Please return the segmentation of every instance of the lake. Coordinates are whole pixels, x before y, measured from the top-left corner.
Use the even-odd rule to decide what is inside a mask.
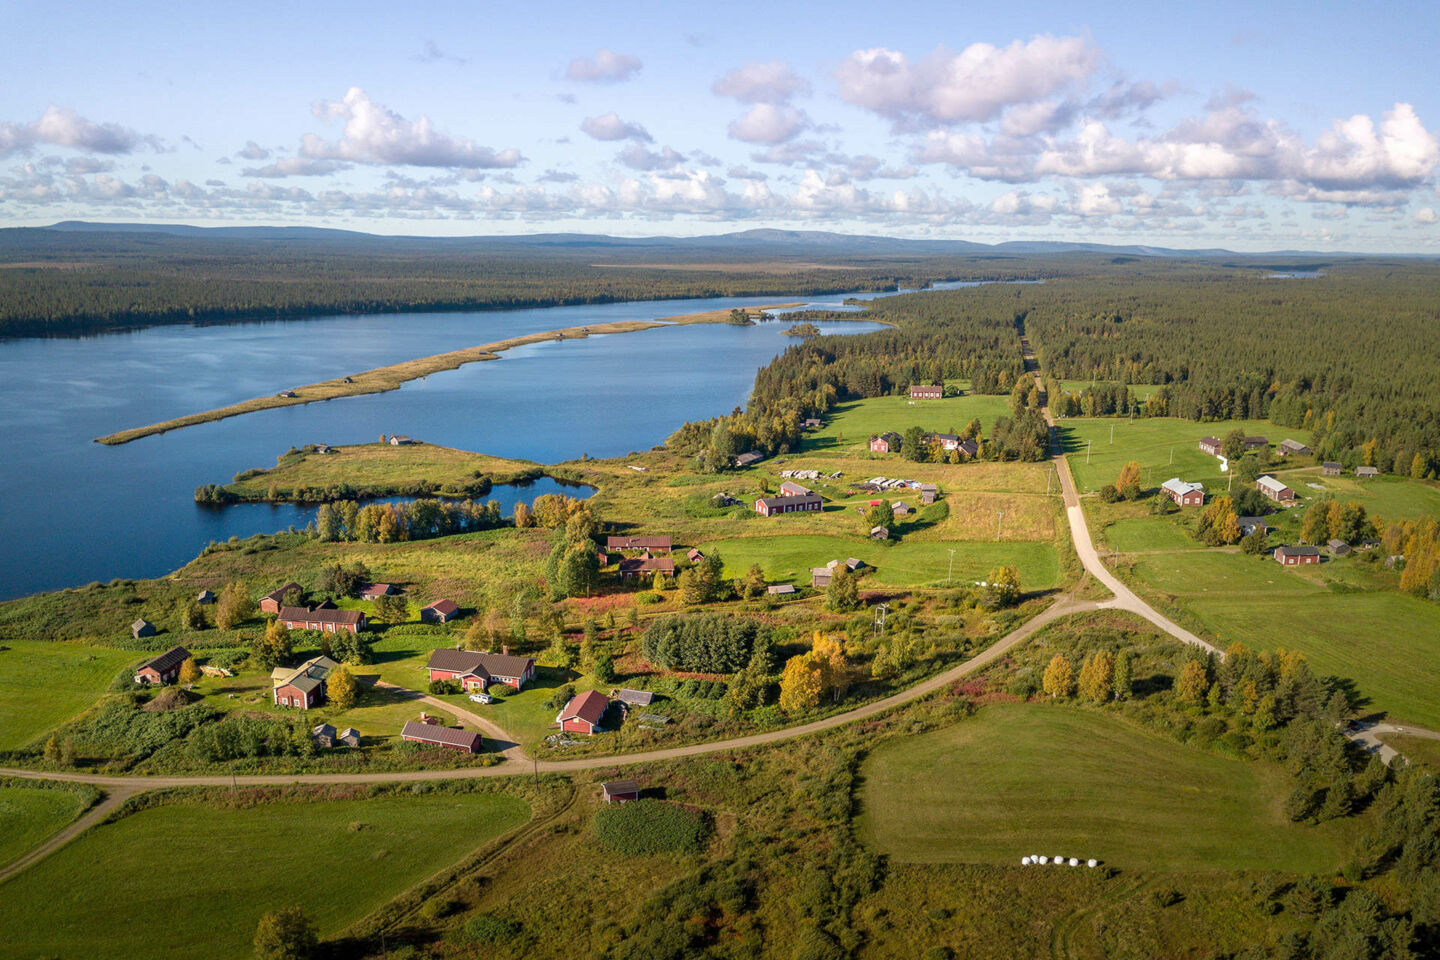
[[[0,552],[0,599],[118,577],[162,576],[193,558],[210,541],[304,525],[300,507],[255,505],[214,510],[193,503],[195,486],[228,481],[242,469],[271,466],[292,444],[369,442],[383,433],[408,434],[426,442],[547,463],[649,449],[685,421],[723,414],[746,402],[756,371],[792,343],[782,324],[670,326],[642,332],[527,345],[486,361],[407,383],[398,391],[260,412],[109,447],[92,442],[96,436],[396,362],[542,330],[669,316],[800,299],[773,296],[638,302],[497,311],[344,316],[233,325],[168,326],[81,338],[0,341],[0,503],[5,503],[5,547]],[[879,328],[863,321],[819,324],[825,334],[854,334]],[[837,310],[851,293],[815,298],[808,306]]]

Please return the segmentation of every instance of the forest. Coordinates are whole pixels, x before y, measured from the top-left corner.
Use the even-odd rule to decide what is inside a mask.
[[[777,255],[772,248],[727,248],[722,265],[703,262],[716,256],[678,247],[598,247],[576,243],[506,243],[503,238],[325,237],[276,239],[155,233],[24,229],[0,230],[0,336],[74,335],[171,323],[207,324],[353,313],[476,310],[723,296],[804,295],[923,287],[938,279],[1013,279],[1073,270],[1080,261],[1045,261],[1009,256],[855,256]]]

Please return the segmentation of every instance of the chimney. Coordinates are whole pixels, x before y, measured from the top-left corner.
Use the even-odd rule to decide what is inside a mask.
[[[509,649],[508,645],[502,645],[502,655],[509,656]]]

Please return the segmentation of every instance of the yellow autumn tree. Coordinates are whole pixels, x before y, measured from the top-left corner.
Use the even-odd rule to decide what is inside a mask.
[[[782,673],[779,705],[784,712],[792,714],[802,713],[815,708],[819,703],[824,684],[824,668],[807,653],[790,658],[786,663]]]
[[[1053,698],[1066,698],[1073,694],[1075,687],[1073,668],[1069,660],[1063,654],[1057,653],[1052,659],[1045,670],[1042,681],[1042,688],[1045,693]]]
[[[1109,651],[1101,651],[1089,658],[1081,669],[1079,680],[1079,691],[1082,696],[1095,703],[1105,703],[1111,699],[1113,691],[1114,661]]]

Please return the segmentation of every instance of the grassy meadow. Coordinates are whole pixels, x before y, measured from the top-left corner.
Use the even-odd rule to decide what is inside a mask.
[[[1276,426],[1266,421],[1233,421],[1203,423],[1173,418],[1134,419],[1116,418],[1071,418],[1060,421],[1060,439],[1079,493],[1094,492],[1115,480],[1125,463],[1134,460],[1142,467],[1142,487],[1154,488],[1172,477],[1203,483],[1210,492],[1224,487],[1229,477],[1220,472],[1218,459],[1199,450],[1198,441],[1207,436],[1222,437],[1232,429],[1243,428],[1247,434],[1268,436],[1273,446],[1286,437],[1305,443],[1310,439],[1309,431]],[[1295,489],[1303,497],[1307,492],[1303,485]],[[1087,464],[1087,440],[1090,450]]]
[[[48,838],[77,817],[85,806],[81,794],[70,790],[13,785],[0,786],[0,866],[8,863]]]
[[[87,957],[127,958],[154,953],[158,942],[167,958],[247,957],[258,918],[269,909],[300,904],[318,924],[322,936],[332,935],[387,900],[529,818],[529,806],[520,798],[496,793],[445,794],[416,791],[417,795],[369,799],[266,803],[232,810],[181,802],[137,812],[93,830],[7,883],[0,901],[0,928],[8,931],[0,946],[0,958],[68,954],[83,943]]]
[[[0,750],[14,749],[31,743],[90,706],[123,670],[143,659],[143,654],[77,644],[15,640],[1,645],[9,648],[0,650]]]
[[[1222,647],[1239,640],[1256,649],[1282,647],[1303,652],[1318,675],[1335,675],[1353,680],[1366,700],[1362,709],[1387,712],[1391,719],[1440,727],[1440,606],[1389,590],[1356,590],[1330,569],[1355,572],[1355,558],[1326,562],[1302,572],[1283,568],[1267,557],[1252,557],[1237,553],[1206,550],[1141,555],[1133,559],[1128,579],[1163,607],[1182,610],[1190,624],[1217,638]],[[1336,584],[1325,583],[1321,576],[1339,580]]]
[[[310,450],[280,455],[275,466],[256,475],[227,485],[227,489],[246,498],[261,498],[273,486],[284,492],[304,487],[321,489],[345,483],[358,490],[381,490],[425,480],[439,487],[449,484],[464,484],[474,480],[477,474],[490,476],[493,482],[503,482],[537,468],[534,463],[479,454],[422,442],[399,446],[377,442],[334,447],[324,455]]]
[[[906,429],[916,425],[936,433],[959,433],[972,419],[979,418],[985,433],[989,433],[997,417],[1012,415],[1008,396],[967,394],[961,396],[930,400],[911,400],[903,395],[842,402],[834,406],[827,415],[825,425],[807,436],[804,446],[806,452],[830,449],[866,442],[871,435],[892,431],[903,434]],[[968,387],[967,381],[955,382]]]
[[[1280,768],[1227,758],[1197,747],[1179,744],[1120,719],[1083,708],[1043,705],[985,707],[974,719],[919,736],[888,742],[873,753],[862,766],[860,833],[877,850],[899,861],[989,863],[1018,866],[1025,855],[1095,858],[1126,870],[1184,872],[1243,869],[1318,872],[1336,869],[1344,856],[1340,829],[1291,825],[1281,810],[1288,788]]]

